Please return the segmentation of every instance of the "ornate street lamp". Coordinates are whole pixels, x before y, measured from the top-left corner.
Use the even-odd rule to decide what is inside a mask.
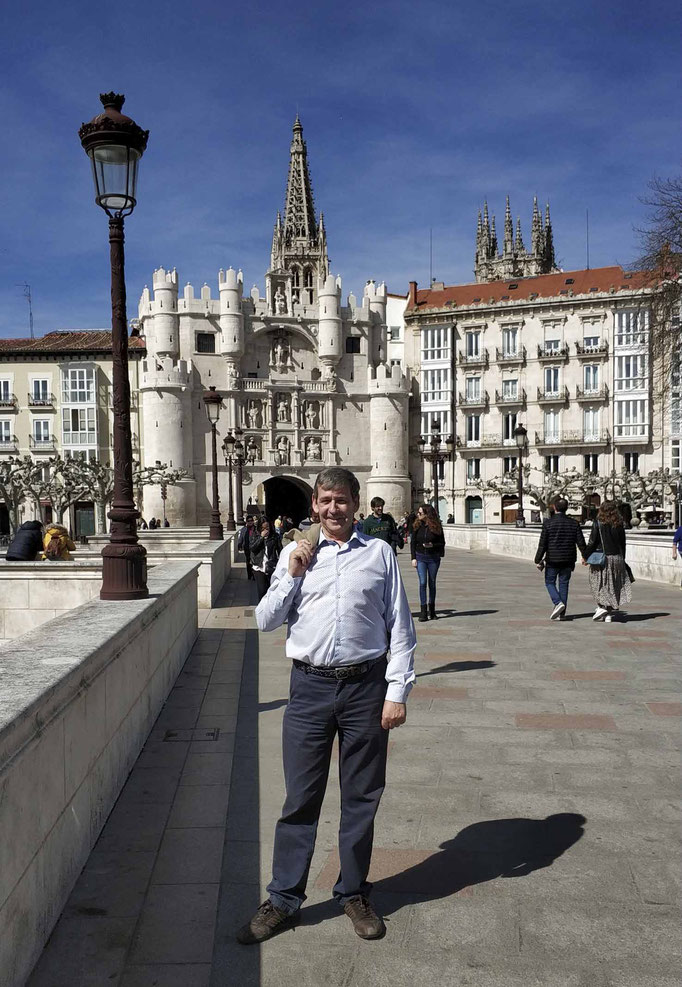
[[[440,449],[443,442],[440,432],[438,420],[434,419],[431,426],[431,435],[430,444],[426,436],[421,436],[417,443],[422,461],[432,463],[432,482],[434,494],[435,508],[439,515],[439,483],[438,474],[439,464],[449,459],[453,453],[454,443],[452,436],[448,436],[445,440],[445,449]]]
[[[240,525],[244,525],[243,504],[243,465],[245,460],[244,451],[244,446],[242,441],[243,433],[240,427],[235,427],[234,432],[235,441],[233,454],[235,467],[236,479],[236,512],[237,520]]]
[[[130,386],[128,372],[128,344],[124,264],[124,217],[131,214],[136,204],[137,165],[146,148],[149,134],[121,112],[125,97],[111,92],[100,96],[105,111],[80,127],[79,136],[83,147],[91,161],[95,186],[95,201],[108,214],[111,270],[113,386],[113,435],[114,487],[111,511],[110,542],[102,548],[103,578],[100,598],[106,600],[129,600],[148,597],[146,551],[137,541],[136,520],[140,516],[133,499],[133,465],[130,420]]]
[[[232,532],[236,531],[233,503],[233,458],[236,438],[229,431],[223,442],[222,446],[225,458],[225,462],[228,468],[228,516],[226,528],[227,532]]]
[[[220,518],[218,484],[217,449],[217,428],[223,396],[217,391],[215,386],[210,386],[208,390],[204,392],[203,397],[207,416],[211,427],[212,443],[212,509],[209,533],[209,540],[223,540],[225,536]]]
[[[519,423],[514,430],[513,435],[516,442],[518,453],[518,499],[516,525],[518,527],[525,527],[525,519],[523,507],[523,455],[526,448],[527,430],[523,425]]]

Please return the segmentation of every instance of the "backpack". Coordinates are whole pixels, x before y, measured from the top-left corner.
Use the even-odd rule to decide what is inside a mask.
[[[52,534],[48,543],[44,550],[45,558],[51,561],[59,561],[61,558],[60,537],[59,533],[56,532]]]

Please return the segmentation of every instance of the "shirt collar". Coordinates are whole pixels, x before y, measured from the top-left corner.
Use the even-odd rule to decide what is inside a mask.
[[[322,526],[320,526],[320,531],[318,541],[318,547],[325,543],[326,543],[338,546],[339,550],[341,550],[355,540],[363,545],[366,544],[365,537],[355,528],[353,528],[350,537],[346,543],[340,544],[331,539],[327,538],[324,533]]]

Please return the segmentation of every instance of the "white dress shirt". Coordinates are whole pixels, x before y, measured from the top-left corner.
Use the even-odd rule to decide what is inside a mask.
[[[292,577],[288,572],[289,555],[297,548],[294,542],[282,551],[268,591],[256,608],[255,615],[259,630],[268,631],[287,623],[286,657],[322,667],[348,666],[381,657],[390,649],[386,678],[388,684],[386,700],[404,703],[415,679],[413,658],[416,645],[415,629],[395,555],[391,547],[383,541],[354,531],[348,542],[341,544],[326,538],[322,530],[313,559],[303,577]]]

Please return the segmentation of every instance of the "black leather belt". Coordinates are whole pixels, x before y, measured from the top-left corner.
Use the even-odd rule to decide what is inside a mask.
[[[356,664],[336,667],[319,667],[293,658],[293,664],[304,671],[308,674],[312,674],[317,676],[342,680],[354,679],[364,674],[372,668],[376,662],[386,656],[382,656],[378,659],[375,659]]]

